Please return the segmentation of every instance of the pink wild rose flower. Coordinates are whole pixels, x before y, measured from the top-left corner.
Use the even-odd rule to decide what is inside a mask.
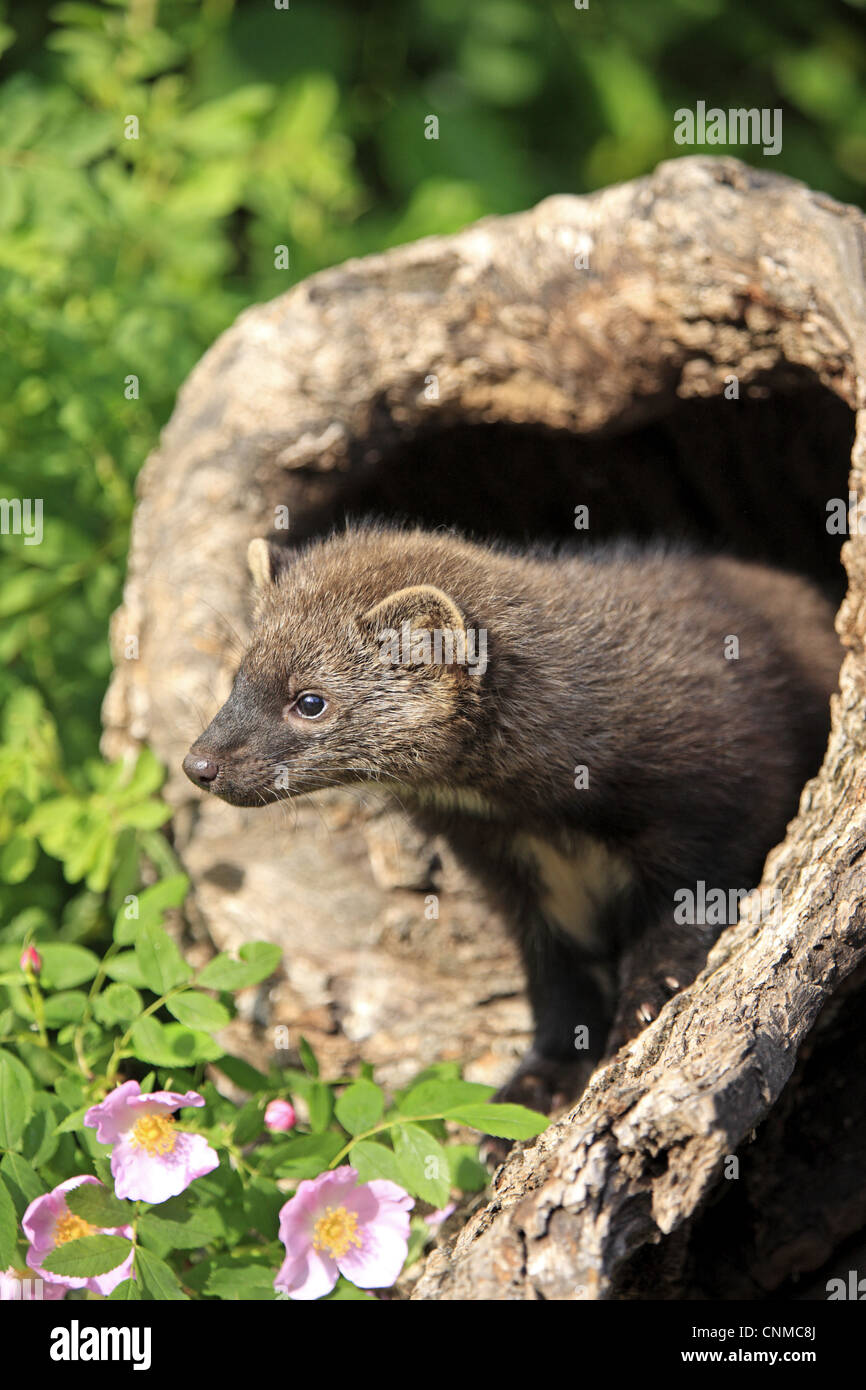
[[[281,1208],[279,1234],[287,1255],[275,1280],[275,1288],[293,1299],[310,1300],[319,1298],[333,1290],[339,1274],[360,1288],[385,1288],[395,1283],[406,1257],[409,1237],[409,1212],[415,1202],[401,1187],[385,1179],[357,1185],[357,1170],[345,1165],[299,1184],[296,1194]]]
[[[120,1085],[100,1104],[89,1109],[84,1116],[84,1125],[96,1128],[98,1142],[113,1145],[110,1165],[117,1197],[157,1204],[181,1193],[196,1179],[214,1170],[220,1162],[217,1153],[208,1144],[204,1136],[176,1129],[174,1111],[184,1106],[204,1106],[204,1098],[192,1091],[183,1094],[165,1091],[141,1095],[139,1082],[132,1080]]]
[[[62,1275],[45,1271],[42,1267],[45,1258],[55,1249],[71,1240],[98,1234],[118,1235],[130,1239],[133,1233],[131,1225],[107,1229],[95,1227],[69,1210],[65,1196],[66,1192],[82,1184],[103,1185],[94,1176],[82,1175],[68,1179],[48,1193],[33,1200],[27,1208],[22,1219],[22,1227],[30,1243],[26,1256],[26,1263],[45,1283],[42,1297],[57,1298],[64,1296],[67,1289],[85,1288],[106,1297],[121,1282],[132,1277],[133,1252],[115,1269],[104,1274],[87,1278]],[[55,1292],[55,1287],[62,1289],[62,1293]]]

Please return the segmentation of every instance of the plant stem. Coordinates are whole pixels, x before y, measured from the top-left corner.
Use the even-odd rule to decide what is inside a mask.
[[[354,1145],[364,1139],[406,1123],[420,1123],[437,1120],[442,1120],[447,1117],[444,1113],[418,1116],[399,1116],[381,1121],[378,1125],[365,1132],[353,1136],[350,1140],[328,1165],[329,1169],[335,1168],[349,1152]]]
[[[183,991],[188,988],[189,981],[171,988],[164,994],[160,996],[150,1005],[139,1014],[118,1042],[116,1042],[106,1070],[106,1081],[111,1084],[116,1076],[124,1051],[130,1040],[135,1026],[145,1018],[151,1015],[164,1005],[169,998]]]

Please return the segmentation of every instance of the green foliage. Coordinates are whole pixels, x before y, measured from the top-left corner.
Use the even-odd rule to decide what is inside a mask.
[[[183,880],[163,880],[127,904],[127,911],[140,910],[134,950],[124,951],[130,917],[117,915],[115,937],[102,958],[77,944],[47,942],[40,946],[41,961],[14,965],[19,944],[0,946],[0,1260],[3,1268],[25,1269],[26,1241],[19,1223],[28,1205],[70,1178],[93,1175],[99,1183],[82,1183],[64,1192],[66,1229],[40,1263],[49,1276],[91,1279],[118,1270],[132,1257],[135,1279],[121,1282],[110,1296],[116,1299],[273,1299],[283,1250],[278,1237],[281,1211],[301,1182],[352,1164],[360,1184],[384,1179],[436,1209],[483,1186],[485,1176],[471,1145],[447,1143],[449,1122],[525,1139],[540,1133],[547,1120],[518,1106],[490,1104],[490,1088],[463,1082],[452,1062],[431,1068],[391,1101],[367,1068],[357,1081],[326,1083],[309,1043],[303,1045],[304,1070],[274,1068],[266,1075],[227,1055],[215,1035],[233,1015],[227,990],[219,1002],[206,989],[208,967],[195,971],[184,962],[159,918],[180,899]],[[202,1135],[220,1164],[177,1196],[154,1204],[117,1197],[107,1148],[85,1122],[87,1112],[144,1063],[158,1068],[140,1080],[140,1093],[196,1089],[202,1108],[181,1112],[181,1128]],[[267,1130],[266,1106],[289,1086],[302,1117],[290,1134]],[[278,962],[266,944],[249,943],[242,979],[264,980]],[[252,1089],[241,1106],[227,1100],[205,1075],[205,1064]],[[432,1237],[432,1225],[417,1214],[412,1220],[407,1259],[416,1260]],[[110,981],[111,967],[126,954],[140,970],[141,988]],[[81,1000],[72,1017],[53,1007],[72,992]],[[158,1014],[184,1014],[180,1021],[164,1022]],[[87,992],[63,988],[73,983],[90,986]],[[339,1285],[338,1297],[355,1297]]]
[[[133,1249],[129,1241],[121,1237],[110,1235],[95,1235],[72,1240],[48,1254],[43,1267],[50,1273],[84,1278],[108,1273],[124,1262]]]

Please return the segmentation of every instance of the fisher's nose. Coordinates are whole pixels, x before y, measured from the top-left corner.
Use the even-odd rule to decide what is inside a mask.
[[[219,771],[219,765],[214,761],[199,753],[195,753],[191,751],[185,757],[182,764],[184,772],[193,783],[199,786],[207,786],[215,780]]]

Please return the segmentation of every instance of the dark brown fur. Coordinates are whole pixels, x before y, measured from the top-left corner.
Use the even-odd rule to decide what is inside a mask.
[[[294,552],[256,542],[251,549],[261,584],[255,630],[230,697],[184,761],[193,781],[236,805],[254,805],[339,784],[372,782],[394,787],[424,826],[444,835],[503,907],[522,946],[537,1029],[533,1050],[504,1094],[549,1107],[558,1098],[567,1062],[589,1065],[626,1037],[699,968],[717,927],[681,926],[674,921],[674,893],[703,881],[709,888],[748,889],[758,883],[766,852],[782,838],[805,782],[819,767],[829,727],[829,696],[836,683],[841,654],[829,605],[805,579],[719,556],[627,544],[597,546],[577,555],[516,552],[468,542],[449,534],[363,526]],[[390,665],[381,660],[381,630],[454,628],[459,623],[488,635],[485,673],[446,660]],[[303,719],[291,703],[304,691],[320,693],[329,703],[320,717]],[[725,641],[739,639],[739,659],[725,659]],[[575,1029],[588,1028],[588,1045],[575,1052]],[[588,787],[574,787],[578,767],[588,767]]]

